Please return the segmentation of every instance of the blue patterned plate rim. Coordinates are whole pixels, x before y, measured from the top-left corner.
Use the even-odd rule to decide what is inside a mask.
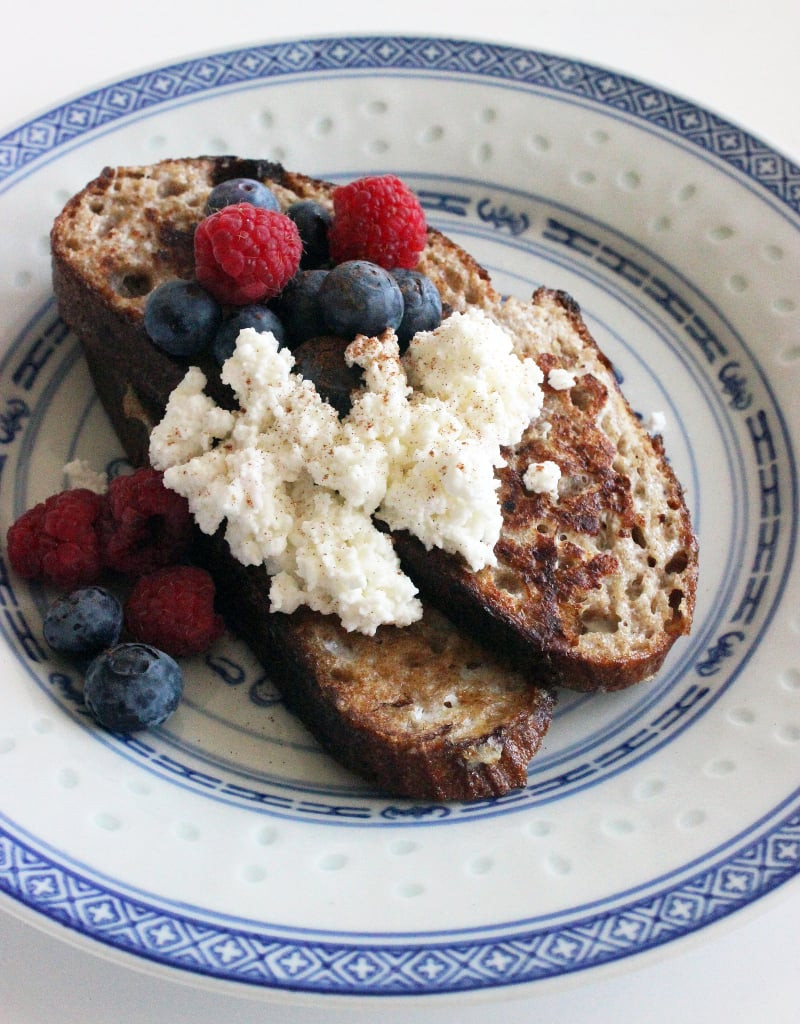
[[[0,183],[87,134],[102,129],[117,120],[202,93],[282,77],[349,71],[409,72],[485,78],[498,83],[505,81],[600,104],[677,136],[711,154],[752,179],[796,212],[800,212],[800,167],[746,131],[689,100],[623,74],[571,58],[493,43],[432,37],[363,36],[292,40],[206,55],[143,72],[67,101],[0,137]]]
[[[589,908],[580,921],[544,926],[531,925],[495,934],[445,936],[413,935],[390,941],[385,937],[294,934],[206,919],[187,908],[171,908],[131,894],[56,861],[32,844],[0,826],[0,890],[61,926],[98,941],[112,949],[209,978],[231,980],[250,985],[320,995],[425,995],[487,990],[499,986],[521,986],[608,965],[629,956],[652,951],[724,919],[796,877],[800,867],[800,812],[795,801],[789,801],[761,833],[716,861],[693,865],[687,874],[609,908]]]

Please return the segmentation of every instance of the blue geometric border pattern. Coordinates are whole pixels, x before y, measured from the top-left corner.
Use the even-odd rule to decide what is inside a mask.
[[[199,974],[271,988],[322,994],[394,995],[447,993],[527,983],[596,966],[667,943],[732,913],[784,883],[800,871],[800,814],[796,811],[766,835],[714,867],[707,867],[686,881],[616,909],[571,924],[519,933],[509,937],[468,939],[456,943],[392,944],[345,942],[318,937],[284,938],[251,929],[222,926],[115,892],[49,860],[46,856],[0,829],[0,889],[58,923],[122,951]]]
[[[182,99],[207,91],[287,76],[362,70],[436,72],[508,81],[589,100],[625,112],[711,152],[769,190],[791,208],[800,213],[800,168],[739,128],[685,100],[628,77],[604,69],[551,55],[488,43],[431,38],[357,37],[285,42],[203,57],[139,75],[74,99],[0,138],[0,181],[44,155],[86,133],[156,105]]]

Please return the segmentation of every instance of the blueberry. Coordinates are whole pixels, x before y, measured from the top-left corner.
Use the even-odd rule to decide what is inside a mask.
[[[196,282],[176,279],[161,284],[150,293],[145,308],[145,328],[152,341],[160,348],[170,355],[183,358],[190,358],[206,348],[212,341],[222,321],[222,310],[217,301]]]
[[[309,338],[318,336],[326,332],[319,300],[320,290],[329,272],[323,269],[314,269],[299,271],[289,282],[273,303],[274,308],[286,331],[288,346],[293,348]]]
[[[206,205],[206,213],[211,214],[227,206],[243,202],[268,210],[280,211],[280,205],[277,198],[270,188],[255,179],[245,178],[235,178],[223,182],[213,188],[209,195]]]
[[[330,270],[320,289],[319,300],[323,317],[328,333],[351,339],[357,335],[376,336],[388,328],[396,329],[402,320],[403,312],[403,297],[399,286],[390,273],[376,264],[362,260],[344,261]]]
[[[329,258],[328,231],[333,219],[330,211],[314,200],[301,200],[291,204],[285,212],[296,223],[303,245],[303,254],[301,258],[301,269],[310,269],[318,267],[325,263]]]
[[[141,643],[123,643],[98,655],[88,667],[85,679],[84,700],[91,713],[102,726],[114,732],[129,733],[162,723],[174,712],[179,703],[183,688],[183,678],[181,670],[173,658],[149,645]]]
[[[75,590],[69,594],[58,598],[52,603],[46,612],[43,625],[44,637],[49,646],[58,651],[73,654],[93,654],[115,644],[119,638],[123,619],[122,607],[118,599],[106,589],[98,586],[89,586]]]
[[[352,405],[351,394],[362,384],[362,372],[359,366],[348,366],[345,360],[344,353],[349,343],[346,339],[334,336],[319,336],[307,340],[294,350],[295,361],[295,371],[314,383],[316,389],[323,399],[335,408],[341,417],[347,415]]]
[[[253,328],[261,333],[272,332],[281,346],[285,344],[286,333],[278,316],[269,308],[263,305],[253,304],[240,309],[222,324],[213,341],[213,353],[220,367],[233,353],[239,332],[245,328]]]
[[[396,268],[390,272],[398,283],[404,299],[404,314],[397,331],[398,340],[402,350],[406,347],[416,332],[433,330],[440,325],[442,317],[442,301],[439,292],[431,279],[418,271]]]

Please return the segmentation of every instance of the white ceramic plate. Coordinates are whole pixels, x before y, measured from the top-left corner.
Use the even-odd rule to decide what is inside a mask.
[[[268,679],[244,649],[229,640],[188,668],[187,700],[165,727],[125,740],[98,731],[81,707],[78,677],[44,650],[40,627],[47,594],[6,574],[1,578],[3,707],[0,729],[0,882],[8,905],[32,908],[46,929],[92,940],[110,956],[129,954],[195,975],[305,996],[462,993],[529,985],[649,951],[727,917],[794,877],[800,864],[800,660],[798,656],[797,490],[799,170],[740,129],[678,98],[613,73],[551,56],[467,41],[384,38],[299,41],[204,57],[114,84],[55,108],[0,141],[0,209],[4,231],[0,405],[0,526],[63,485],[62,466],[75,455],[110,468],[120,452],[92,392],[75,340],[57,319],[49,284],[47,232],[63,201],[107,164],[144,163],[166,156],[227,152],[282,160],[288,167],[337,181],[384,169],[399,173],[421,193],[430,220],[473,251],[503,289],[525,295],[540,283],[569,290],[621,374],[632,404],[645,418],[660,413],[667,450],[687,490],[701,544],[701,580],[693,635],[677,645],[658,679],[618,695],[564,698],[524,791],[473,805],[417,805],[377,795],[329,760],[280,704]]]

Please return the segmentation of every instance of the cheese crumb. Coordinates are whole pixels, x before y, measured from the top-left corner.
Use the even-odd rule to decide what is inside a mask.
[[[66,480],[68,489],[84,488],[101,495],[106,493],[108,486],[107,473],[95,471],[85,460],[75,459],[65,465],[63,470]]]
[[[548,372],[547,384],[555,390],[567,390],[573,387],[576,382],[576,376],[572,373],[562,368],[554,368]]]
[[[271,575],[271,611],[291,612],[301,604],[339,616],[345,628],[372,635],[381,624],[407,625],[423,614],[414,585],[402,571],[389,537],[375,526],[373,516],[394,529],[408,529],[429,548],[436,546],[462,556],[473,571],[494,563],[494,550],[502,525],[495,469],[504,465],[500,446],[515,444],[542,407],[542,374],[533,359],[515,356],[510,335],[478,310],[451,314],[436,331],[417,334],[402,359],[392,331],[379,338],[358,337],[346,350],[347,361],[363,370],[364,387],[354,395],[349,414],[342,420],[308,380],[293,372],[294,358],[270,333],[242,330],[233,355],[224,365],[221,378],[235,393],[240,407],[232,412],[219,409],[205,393],[206,379],[200,370],[192,367],[170,397],[164,417],[151,434],[150,464],[163,471],[166,485],[186,497],[201,531],[211,534],[223,524],[232,555],[245,564],[264,564]]]
[[[558,497],[558,486],[561,476],[560,467],[553,461],[548,460],[538,463],[531,463],[523,476],[523,483],[526,489],[534,493],[540,493],[549,494],[556,498]]]

